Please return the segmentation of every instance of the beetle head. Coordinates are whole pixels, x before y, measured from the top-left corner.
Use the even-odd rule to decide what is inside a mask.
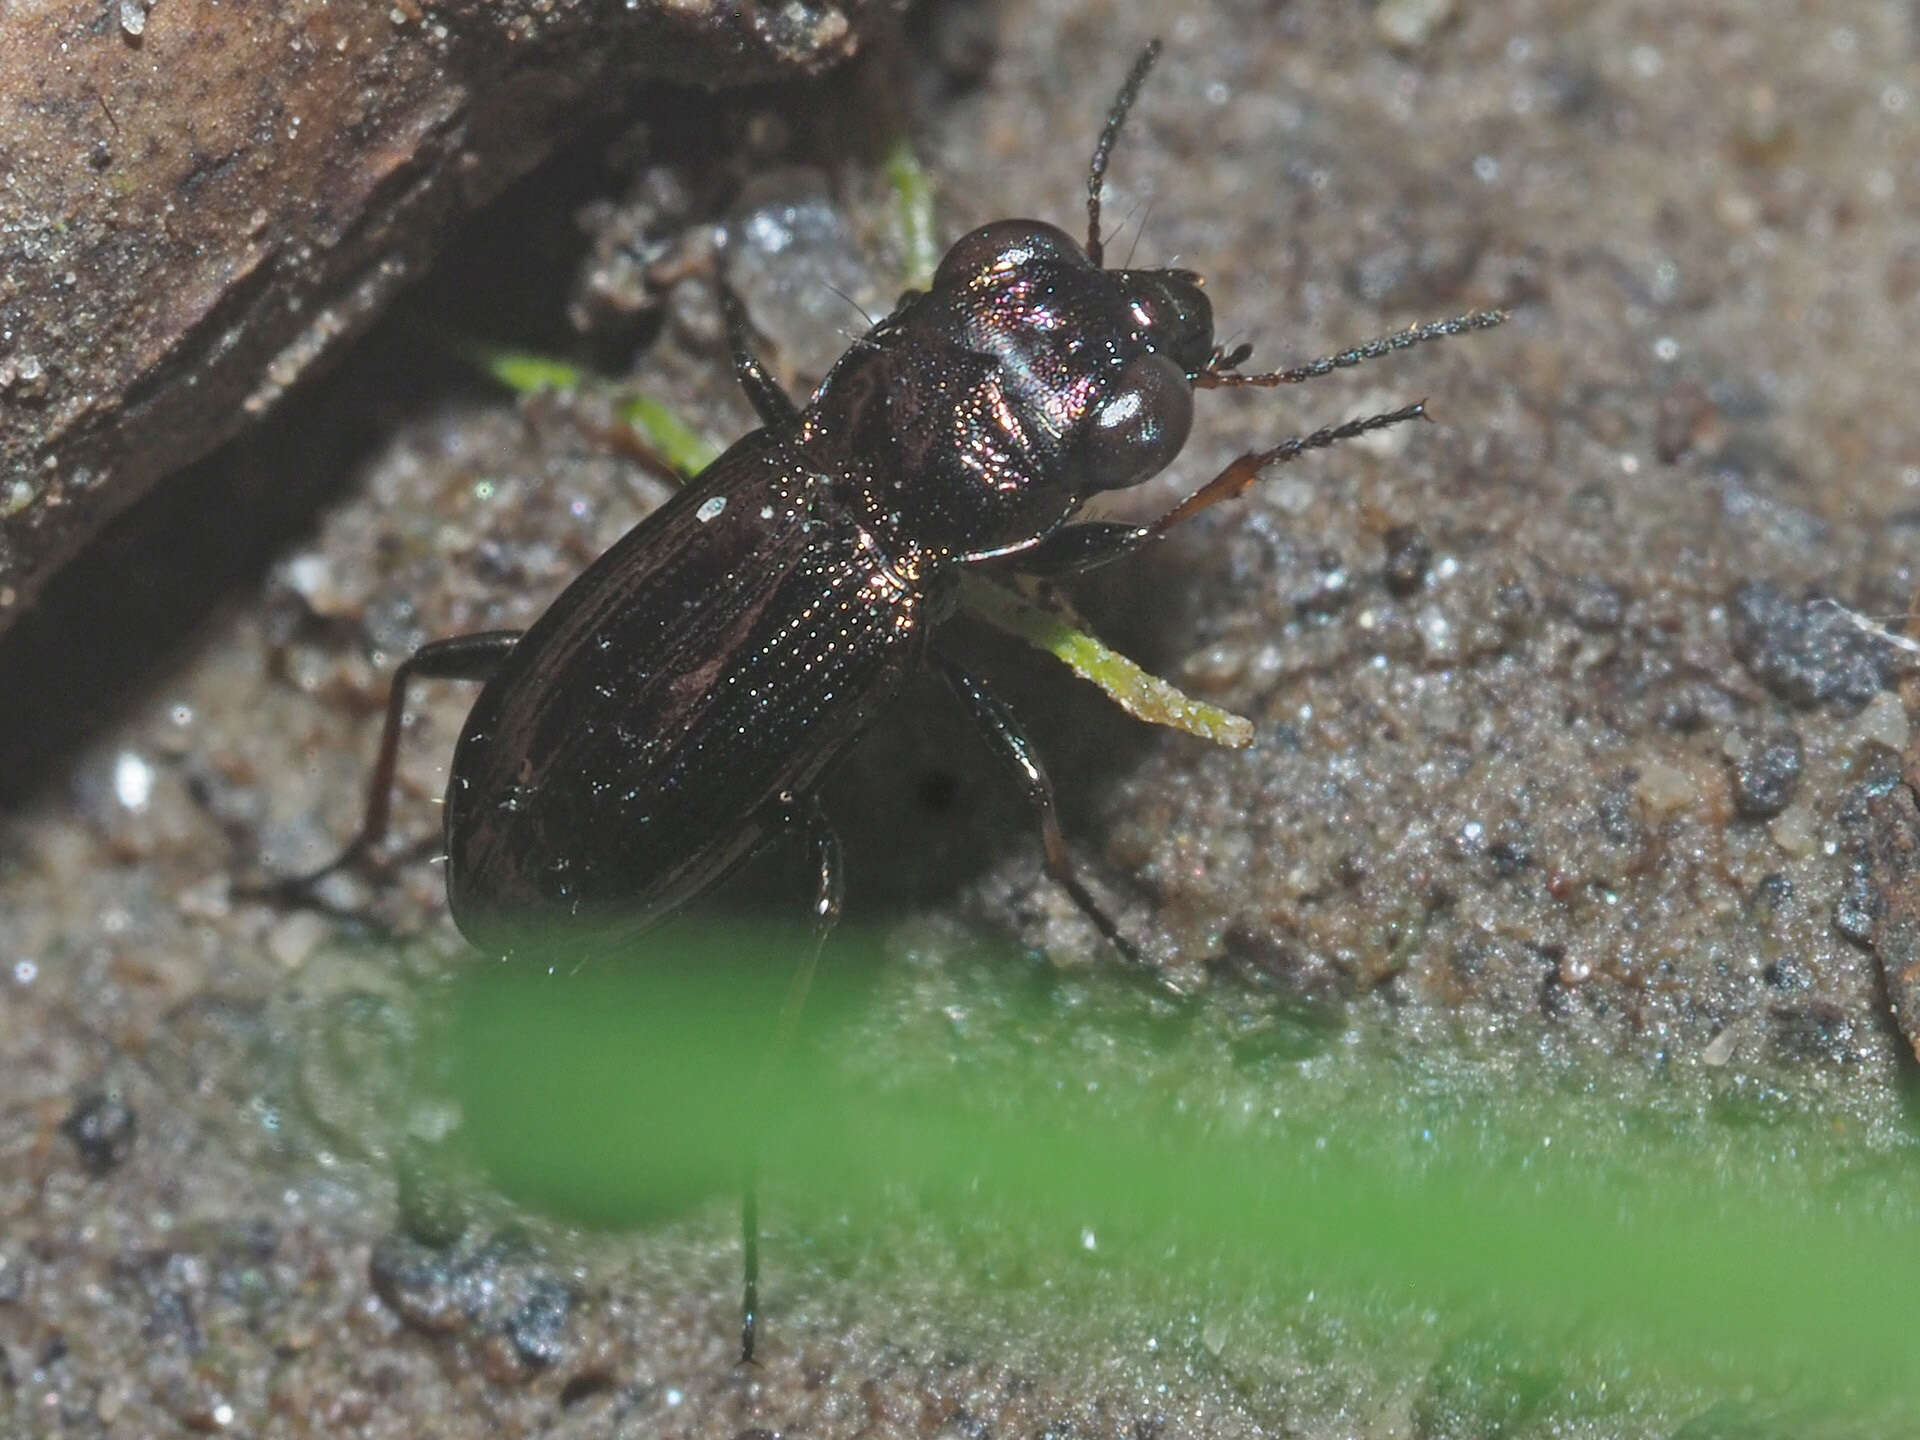
[[[868,424],[878,421],[899,461],[883,482],[916,535],[975,556],[1025,548],[1055,528],[1093,494],[1140,483],[1163,469],[1183,447],[1191,424],[1193,384],[1212,354],[1212,311],[1195,274],[1171,269],[1101,270],[1070,236],[1042,221],[1007,220],[977,228],[950,248],[925,295],[911,297],[870,338],[884,359],[885,382],[867,389],[861,406]]]
[[[984,225],[955,242],[936,273],[930,298],[934,314],[965,348],[996,362],[995,385],[1007,401],[1009,429],[1019,429],[1036,464],[1030,482],[1037,488],[1087,495],[1140,483],[1165,468],[1185,443],[1192,417],[1192,382],[1204,369],[1212,352],[1212,315],[1197,275],[1176,269],[1101,270],[1065,232],[1042,222],[1011,220]]]

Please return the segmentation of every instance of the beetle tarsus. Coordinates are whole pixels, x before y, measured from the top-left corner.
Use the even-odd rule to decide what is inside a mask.
[[[740,1365],[759,1365],[756,1355],[759,1265],[758,1176],[756,1166],[750,1169],[742,1193],[742,1242],[744,1262]]]

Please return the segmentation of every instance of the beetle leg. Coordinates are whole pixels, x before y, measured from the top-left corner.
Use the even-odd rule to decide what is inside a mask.
[[[716,267],[715,280],[720,307],[725,321],[736,376],[754,409],[765,425],[772,427],[790,426],[798,422],[800,411],[752,351],[752,326],[744,304],[729,283],[722,268]]]
[[[1361,417],[1306,434],[1291,436],[1267,450],[1242,454],[1203,486],[1146,528],[1159,536],[1203,509],[1241,495],[1265,470],[1290,461],[1310,450],[1319,449],[1406,421],[1427,418],[1424,400],[1397,410]]]
[[[1064,889],[1109,943],[1131,964],[1145,967],[1139,948],[1125,937],[1078,877],[1058,821],[1053,787],[1032,745],[1006,706],[950,659],[934,651],[932,659],[958,697],[973,716],[992,749],[1020,783],[1040,829],[1047,874]]]
[[[777,1080],[777,1069],[789,1050],[824,944],[841,915],[844,892],[842,846],[816,797],[801,797],[784,796],[780,806],[781,824],[790,831],[803,829],[815,863],[817,880],[813,911],[813,934],[807,950],[787,989],[776,1024],[774,1034],[761,1066],[759,1092],[769,1092]],[[741,1364],[754,1363],[758,1307],[759,1251],[757,1158],[750,1158],[742,1199],[742,1238],[744,1262],[741,1344]]]
[[[1045,578],[1058,578],[1099,568],[1123,558],[1202,510],[1243,494],[1266,469],[1291,461],[1306,451],[1324,448],[1372,431],[1426,416],[1424,400],[1397,410],[1354,419],[1303,435],[1292,436],[1268,450],[1242,454],[1198,490],[1156,520],[1141,526],[1096,521],[1067,525],[1009,560],[1020,573]]]
[[[742,1239],[744,1263],[740,1364],[758,1364],[755,1353],[758,1304],[759,1256],[758,1194],[758,1169],[757,1160],[750,1164],[742,1195]]]
[[[593,435],[609,449],[633,461],[649,474],[676,489],[684,485],[692,478],[692,472],[677,465],[662,449],[645,439],[633,423],[623,422],[592,431]]]
[[[491,631],[450,638],[424,645],[397,668],[391,684],[379,751],[372,774],[362,825],[343,851],[331,861],[311,872],[253,887],[238,887],[235,893],[245,898],[273,899],[283,903],[312,902],[312,887],[326,877],[363,859],[386,836],[390,815],[391,792],[409,682],[417,678],[448,679],[481,682],[490,677],[520,638],[520,631]]]
[[[1092,521],[1063,526],[1034,546],[1010,558],[1009,564],[1020,573],[1041,578],[1060,578],[1105,566],[1130,554],[1158,534],[1153,526]]]

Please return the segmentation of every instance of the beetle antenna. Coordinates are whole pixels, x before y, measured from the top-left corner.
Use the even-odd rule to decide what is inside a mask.
[[[1134,63],[1109,112],[1093,153],[1089,169],[1087,206],[1088,220],[1087,254],[1096,267],[1102,266],[1103,248],[1100,232],[1100,195],[1112,150],[1124,123],[1146,78],[1161,50],[1161,42],[1156,38],[1148,43]]]
[[[1251,346],[1241,346],[1230,352],[1216,352],[1215,360],[1193,380],[1196,386],[1204,388],[1245,387],[1270,387],[1307,381],[1426,342],[1499,326],[1509,317],[1506,311],[1477,311],[1454,318],[1416,326],[1289,369],[1257,374],[1242,374],[1233,368],[1250,354]]]
[[[862,317],[869,331],[879,323],[856,299],[835,285],[827,283],[826,288]]]

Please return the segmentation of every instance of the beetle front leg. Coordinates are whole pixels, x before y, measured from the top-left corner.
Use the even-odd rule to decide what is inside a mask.
[[[1375,431],[1412,420],[1427,418],[1424,400],[1396,410],[1360,417],[1306,434],[1291,436],[1267,450],[1239,455],[1207,483],[1146,528],[1153,536],[1161,535],[1197,513],[1217,503],[1238,497],[1267,470],[1291,461],[1307,451],[1320,449]]]
[[[785,829],[803,831],[814,861],[816,880],[811,943],[785,994],[771,1042],[762,1062],[758,1090],[767,1094],[777,1081],[777,1069],[788,1052],[825,943],[840,917],[844,894],[843,854],[840,842],[816,797],[799,798],[786,794],[779,803],[779,822]],[[741,1341],[741,1364],[755,1362],[759,1272],[758,1177],[757,1155],[750,1157],[742,1199],[742,1239],[744,1264]]]
[[[1099,568],[1124,558],[1160,533],[1151,525],[1128,525],[1110,522],[1084,522],[1063,526],[1037,544],[1011,558],[1010,563],[1018,573],[1042,579],[1062,578]]]
[[[1139,947],[1123,935],[1079,879],[1058,820],[1053,787],[1028,737],[1022,732],[1008,708],[950,659],[936,652],[931,657],[945,679],[975,719],[994,752],[1021,785],[1040,830],[1047,874],[1066,891],[1106,940],[1132,965],[1145,967]]]
[[[329,875],[359,862],[386,837],[390,816],[391,795],[408,686],[412,680],[429,678],[484,682],[495,672],[521,637],[521,631],[491,631],[450,638],[424,645],[396,669],[390,688],[379,751],[372,774],[362,824],[343,851],[330,862],[310,872],[252,887],[236,887],[235,894],[243,898],[273,899],[281,903],[313,903],[313,887]]]
[[[1021,573],[1041,578],[1060,578],[1096,569],[1120,560],[1202,510],[1243,494],[1266,470],[1288,462],[1302,454],[1393,425],[1427,417],[1423,401],[1389,412],[1362,417],[1284,440],[1274,447],[1238,456],[1208,482],[1149,525],[1128,525],[1109,522],[1085,522],[1064,526],[1035,545],[1009,558],[1010,565]]]

